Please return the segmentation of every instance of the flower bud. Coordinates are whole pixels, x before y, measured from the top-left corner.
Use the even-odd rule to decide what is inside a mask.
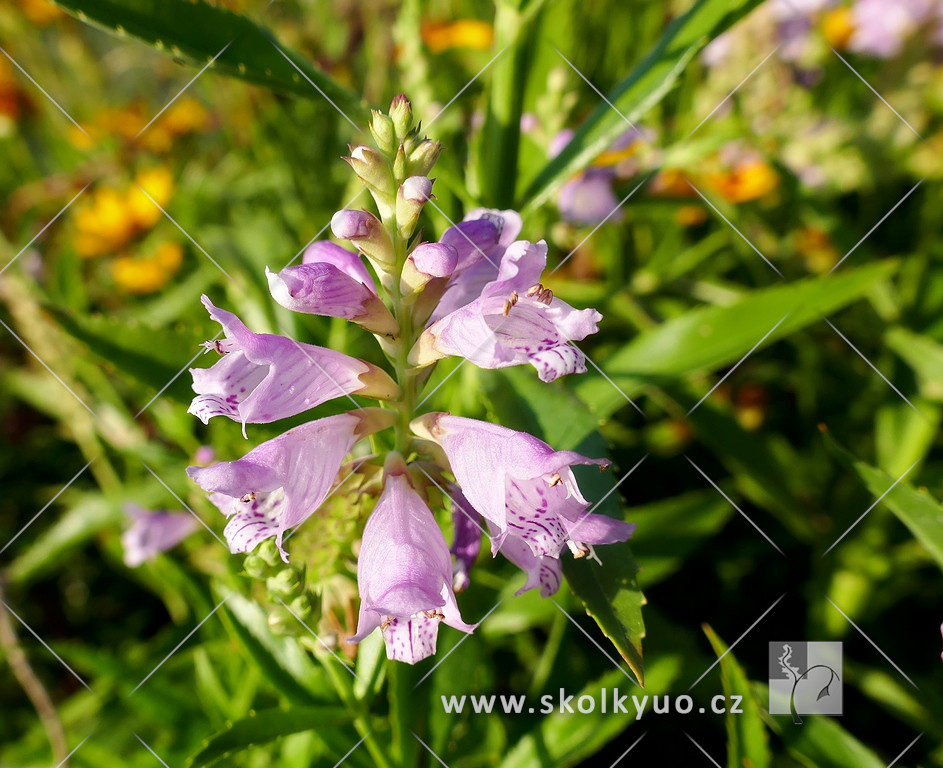
[[[401,289],[404,294],[418,291],[433,278],[448,278],[453,272],[458,260],[458,252],[450,245],[439,243],[424,243],[416,247],[412,253],[407,257],[402,274]]]
[[[243,565],[244,571],[253,578],[258,579],[262,579],[268,576],[271,571],[271,566],[261,557],[257,554],[250,554],[245,559]]]
[[[398,94],[392,101],[389,112],[389,116],[395,131],[397,140],[401,143],[411,131],[413,124],[413,118],[411,104],[408,98],[403,94]]]
[[[350,165],[359,178],[365,183],[372,192],[382,196],[395,196],[396,189],[387,160],[378,151],[363,145],[359,145],[352,148],[350,157],[344,158]]]
[[[285,599],[296,595],[304,586],[304,580],[300,573],[294,567],[287,567],[278,572],[275,576],[271,577],[266,580],[266,587],[270,594],[275,597]]]
[[[396,204],[396,217],[399,234],[406,239],[412,234],[423,206],[432,196],[431,192],[433,180],[423,176],[411,176],[405,180],[398,190]]]
[[[348,209],[344,209],[335,213],[331,221],[332,231],[336,237],[349,240],[364,254],[379,264],[390,265],[394,263],[395,259],[392,242],[388,233],[379,220],[372,214],[366,211],[359,211]]]
[[[442,149],[442,146],[440,142],[424,139],[412,151],[408,157],[406,165],[407,175],[428,175],[435,164]]]
[[[372,118],[370,124],[370,130],[381,151],[386,154],[392,154],[397,144],[395,129],[391,118],[376,110],[372,110]]]
[[[297,634],[302,630],[300,622],[285,608],[279,605],[274,608],[267,616],[267,624],[272,633],[279,636],[289,636]]]

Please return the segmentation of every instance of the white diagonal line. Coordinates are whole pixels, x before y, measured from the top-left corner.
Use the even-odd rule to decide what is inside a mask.
[[[554,50],[570,67],[582,80],[588,84],[593,91],[629,125],[636,133],[640,138],[644,138],[639,128],[620,111],[592,82],[555,46],[551,46]]]
[[[624,757],[646,736],[648,732],[646,731],[639,736],[616,760],[609,768],[615,768],[616,765],[621,762]]]
[[[5,607],[7,611],[19,621],[21,625],[57,659],[87,690],[92,691],[90,687],[59,655],[10,607],[11,606],[0,598],[0,602]]]
[[[688,457],[684,456],[694,468],[742,515],[777,551],[785,557],[784,553],[760,527],[748,516],[743,511],[715,482]]]
[[[68,761],[77,750],[90,738],[92,734],[89,734],[71,751],[66,756],[55,768],[62,768],[62,766],[66,765]]]
[[[272,45],[307,82],[330,104],[358,133],[362,133],[362,129],[301,69],[273,40]]]
[[[334,487],[322,502],[322,505],[335,494],[358,469],[371,458],[371,456],[367,456],[357,462],[351,471],[338,483]],[[283,543],[288,541],[291,537],[299,529],[298,525],[287,532],[283,538]]]
[[[606,374],[600,366],[599,366],[584,352],[584,357],[606,380],[613,387],[645,418],[645,415],[641,408]]]
[[[686,415],[687,417],[714,392],[754,351],[783,323],[790,313],[788,312],[742,357],[742,358],[688,411]]]
[[[418,736],[411,728],[410,731],[420,744],[445,768],[449,768],[449,766],[433,751],[431,747]]]
[[[427,203],[433,207],[448,222],[451,227],[455,228],[458,233],[471,244],[474,249],[489,263],[498,270],[499,265],[494,262],[469,236],[450,219],[444,211],[430,199],[427,199]]]
[[[193,628],[155,668],[128,694],[130,696],[140,688],[178,649],[210,618],[214,615],[230,596],[226,595],[216,606],[197,626]]]
[[[778,44],[750,73],[743,78],[705,118],[693,129],[690,132],[686,138],[689,138],[714,114],[754,75],[776,52],[780,48],[782,44]]]
[[[918,691],[919,687],[911,679],[861,628],[833,601],[825,594],[826,599],[868,642]]]
[[[551,275],[561,268],[566,261],[583,246],[584,243],[591,238],[600,227],[611,217],[620,210],[625,203],[633,196],[635,192],[647,182],[650,177],[650,175],[641,180],[638,185],[629,192],[603,220],[599,222],[587,236],[560,261],[549,274]]]
[[[350,673],[355,679],[360,680],[353,669],[343,662],[343,661],[310,627],[297,613],[291,609],[287,603],[278,596],[277,599],[293,617],[297,619],[307,631],[336,659],[340,665]]]
[[[924,735],[924,732],[920,732],[917,736],[911,743],[906,746],[902,752],[895,757],[890,764],[888,764],[887,768],[893,768],[904,754]]]
[[[883,103],[919,138],[923,138],[920,133],[916,131],[911,124],[900,115],[894,107],[890,105],[878,91],[876,91],[860,73],[833,47],[829,46],[834,54],[862,81],[875,96]]]
[[[585,635],[610,662],[637,687],[641,687],[633,677],[622,668],[620,663],[614,660],[610,654],[581,626],[575,620],[552,596],[550,599],[559,610]]]
[[[920,412],[902,392],[872,363],[868,359],[847,337],[838,330],[836,326],[826,318],[823,318],[828,325],[873,369],[911,408],[920,415]]]
[[[471,635],[464,632],[461,638],[413,687],[413,691],[438,668],[448,657],[453,652]],[[499,600],[477,624],[476,626],[484,622],[499,606],[503,601],[503,599]]]
[[[284,269],[290,266],[321,236],[331,225],[330,219],[295,255],[285,266]],[[342,208],[346,209],[367,189],[364,185],[358,193],[347,202]]]
[[[23,339],[14,332],[12,328],[0,319],[0,323],[41,365],[80,402],[80,404],[94,416],[97,414],[48,366],[26,343]]]
[[[862,515],[822,554],[823,558],[859,523],[860,523],[869,512],[882,501],[885,496],[899,483],[903,480],[906,476],[921,459],[917,459],[899,478],[896,479],[878,499],[874,501]]]
[[[165,768],[169,768],[166,762],[135,732],[133,730],[132,733],[138,740]]]
[[[362,411],[363,407],[355,401],[351,395],[329,374],[319,362],[310,355],[301,343],[293,339],[289,339],[307,359],[315,365],[320,371],[337,389],[339,394],[347,398],[357,409]],[[280,330],[284,337],[288,338],[288,334],[285,330],[280,328]]]
[[[142,461],[142,464],[148,471],[201,525],[229,551],[228,546],[209,526],[198,514],[177,495],[157,473]]]
[[[0,270],[0,275],[9,267],[62,215],[72,204],[75,200],[85,192],[92,182],[88,182],[50,221],[46,223],[38,233]]]
[[[419,464],[417,463],[412,465],[420,470],[446,498],[450,500],[453,506],[459,509],[479,530],[483,535],[488,536],[488,532],[484,529],[472,515],[468,513],[462,505],[456,502],[454,498]]]
[[[426,124],[426,128],[432,125],[453,102],[469,87],[474,83],[477,78],[487,70],[496,59],[502,55],[509,46],[508,44],[497,53],[470,79],[436,115]]]
[[[208,349],[200,349],[194,357],[169,380],[134,417],[135,420],[145,412],[150,405],[160,397],[174,382],[181,375],[191,366],[199,356],[209,351]],[[214,341],[222,335],[223,331],[221,331],[209,341]]]
[[[567,536],[567,540],[575,541],[573,535],[579,526],[588,518],[590,514],[606,500],[612,493],[616,491],[623,482],[648,458],[649,454],[644,454],[632,468],[628,470],[618,482],[600,499],[585,512],[580,517],[570,530]]]
[[[185,230],[142,186],[138,184],[138,188],[178,229],[193,245],[197,248],[225,275],[231,280],[232,276]]]
[[[462,357],[456,367],[445,376],[442,381],[438,384],[424,397],[419,402],[414,409],[414,413],[442,387],[448,380],[453,375],[468,361],[468,357]],[[477,353],[478,350],[474,351]]]
[[[0,550],[0,555],[43,513],[47,508],[53,504],[64,491],[68,489],[71,485],[90,465],[97,457],[97,455],[87,462],[62,489],[57,492],[55,496],[40,509],[20,530]]]
[[[691,181],[685,177],[685,180],[695,193],[729,226],[784,280],[784,276],[776,266],[722,213],[712,202],[698,190]]]
[[[682,731],[687,738],[707,757],[716,768],[721,768],[720,764],[692,737],[686,731]]]
[[[19,65],[6,50],[0,47],[0,51],[28,80],[48,98],[70,122],[88,138],[91,138],[81,125],[73,119],[65,109],[44,89],[39,84],[24,68]]]
[[[920,179],[877,223],[876,223],[831,269],[828,274],[832,273],[892,214],[897,209],[922,183],[926,179]]]
[[[372,731],[370,731],[366,734],[358,741],[351,748],[332,768],[338,768],[360,745],[369,736]]]
[[[235,40],[230,40],[215,56],[211,58],[183,88],[135,135],[135,139],[139,138],[187,89],[191,86],[193,82],[203,74],[227,49]]]
[[[761,620],[786,596],[785,591],[780,597],[775,600],[771,606],[738,637],[736,641],[729,645],[726,651],[713,662],[702,675],[695,680],[687,690],[690,691],[694,687],[729,653],[733,650],[733,649]]]

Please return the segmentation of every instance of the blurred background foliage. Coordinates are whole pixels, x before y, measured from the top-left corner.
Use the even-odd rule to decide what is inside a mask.
[[[369,205],[340,158],[362,135],[313,87],[320,82],[352,113],[406,91],[429,134],[447,146],[436,172],[436,209],[424,213],[428,240],[476,205],[523,208],[525,238],[549,241],[552,290],[576,306],[597,306],[605,318],[599,334],[580,344],[593,363],[586,375],[538,388],[531,371],[483,371],[446,361],[432,378],[429,406],[537,431],[556,447],[606,451],[616,462],[612,479],[585,494],[595,500],[636,464],[609,503],[640,525],[632,543],[644,592],[646,694],[691,692],[699,706],[724,689],[748,696],[744,716],[612,715],[444,715],[439,694],[639,691],[594,644],[613,649],[566,586],[553,600],[512,596],[523,580],[509,564],[482,558],[461,604],[465,617],[488,619],[447,659],[459,633],[443,630],[436,661],[398,671],[390,686],[412,686],[441,661],[393,727],[412,727],[449,766],[608,765],[645,734],[625,762],[708,764],[681,728],[714,759],[729,765],[884,766],[922,733],[896,765],[943,765],[943,672],[940,657],[943,465],[939,432],[943,394],[943,271],[940,179],[943,174],[943,77],[936,10],[911,23],[888,1],[875,32],[873,2],[728,4],[758,7],[699,53],[695,49],[728,26],[721,3],[691,31],[691,53],[661,52],[679,66],[660,92],[630,77],[690,2],[475,2],[216,2],[217,9],[251,18],[307,69],[258,70],[283,81],[277,90],[244,81],[235,57],[193,79],[207,61],[165,39],[156,47],[91,26],[42,0],[17,0],[0,8],[0,321],[0,463],[5,481],[0,528],[5,596],[22,649],[51,698],[75,765],[128,766],[181,765],[202,750],[195,764],[332,766],[368,731],[380,749],[391,739],[379,643],[361,645],[354,679],[278,607],[206,530],[136,570],[123,565],[120,540],[129,501],[150,509],[193,509],[217,535],[224,522],[182,473],[190,462],[238,458],[247,448],[235,423],[200,424],[187,413],[190,365],[201,365],[199,344],[218,332],[197,301],[201,293],[240,313],[250,327],[330,346],[379,362],[372,343],[340,320],[290,314],[270,301],[263,272],[289,264],[311,239],[327,237],[334,210]],[[801,728],[764,714],[769,640],[844,640],[844,718],[809,718]],[[293,540],[293,557],[308,563],[324,607],[319,634],[352,661],[356,650],[342,642],[356,617],[355,530],[341,494]],[[0,666],[0,765],[49,765],[49,738],[8,663]],[[435,764],[420,744],[399,743],[403,764]],[[378,764],[366,746],[350,753],[346,766]],[[204,29],[210,57],[229,28]],[[253,445],[285,428],[253,428]],[[705,678],[698,676],[762,617]],[[227,592],[226,606],[189,636]],[[189,637],[139,690],[144,675]],[[118,1],[95,5],[120,16]],[[24,625],[75,671],[72,675]],[[203,39],[189,26],[180,39]]]

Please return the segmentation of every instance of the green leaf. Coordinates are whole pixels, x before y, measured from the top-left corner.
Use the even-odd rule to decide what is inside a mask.
[[[708,491],[697,491],[632,508],[630,513],[631,519],[639,525],[634,538],[645,543],[639,558],[641,580],[646,589],[667,577],[681,566],[685,558],[721,529],[733,513],[733,508],[722,496],[712,489]]]
[[[199,350],[199,341],[206,338],[206,331],[200,328],[168,328],[143,324],[135,320],[96,315],[90,316],[73,315],[54,309],[50,309],[63,329],[86,346],[105,362],[155,390],[159,390],[177,377],[164,393],[182,402],[188,401],[192,395],[188,376],[179,376],[181,369]]]
[[[311,65],[307,59],[279,44],[271,32],[248,18],[200,0],[52,0],[59,6],[83,21],[122,37],[133,37],[201,68],[216,56],[214,71],[269,88],[317,100],[327,98],[355,122],[363,124],[370,114],[360,98]]]
[[[675,379],[697,372],[716,369],[738,360],[779,323],[760,346],[767,346],[857,299],[876,282],[888,276],[897,267],[895,262],[886,261],[828,278],[812,278],[753,292],[731,305],[702,307],[687,312],[637,336],[609,359],[596,361],[623,393],[618,392],[606,378],[587,376],[577,384],[577,392],[602,421],[627,403],[622,393],[630,397],[645,386]],[[576,432],[584,425],[587,435],[592,427],[582,424],[573,426]]]
[[[753,696],[748,695],[749,685],[747,677],[732,653],[728,653],[726,645],[708,625],[703,628],[720,662],[722,686],[728,701],[735,695],[744,697],[741,703],[741,714],[727,713],[725,717],[728,750],[727,757],[728,768],[767,768],[771,762],[767,735],[762,718],[762,710]]]
[[[924,336],[901,327],[896,327],[889,330],[886,335],[887,343],[917,374],[921,390],[926,397],[943,402],[943,346]]]
[[[323,670],[315,666],[295,638],[274,636],[269,629],[265,611],[256,603],[234,592],[227,599],[223,616],[232,633],[264,674],[269,683],[292,703],[308,705],[333,697],[324,678]]]
[[[210,738],[199,752],[188,761],[189,768],[201,768],[249,747],[268,742],[287,735],[307,731],[333,728],[351,721],[353,717],[341,707],[323,707],[274,708],[250,713],[248,717],[229,723],[225,729]]]
[[[881,503],[886,505],[908,528],[939,565],[943,569],[943,506],[924,489],[917,490],[902,481],[897,482],[891,475],[858,459],[840,445],[829,433],[825,432],[827,444],[843,464],[855,472],[875,498],[885,494]]]
[[[544,167],[526,189],[523,199],[529,209],[540,206],[574,173],[589,165],[594,158],[609,147],[616,138],[626,131],[626,120],[636,123],[669,92],[689,62],[707,42],[720,34],[758,5],[762,0],[699,0],[686,14],[676,19],[667,27],[654,48],[630,75],[606,96],[613,106],[602,101],[580,127],[567,147]]]
[[[842,727],[836,719],[828,717],[811,717],[804,719],[801,726],[793,725],[790,718],[769,716],[762,708],[762,703],[768,702],[768,686],[753,682],[753,695],[755,704],[764,712],[764,718],[771,730],[781,738],[790,754],[803,764],[817,768],[886,768],[886,762],[882,760],[872,751]]]
[[[121,522],[124,516],[101,496],[89,496],[67,510],[49,529],[45,531],[9,566],[8,576],[12,584],[20,584],[28,582],[57,567],[61,567],[65,554],[83,545],[100,531]]]
[[[636,577],[638,567],[627,542],[597,548],[602,565],[587,558],[577,560],[567,556],[562,558],[564,572],[571,589],[632,669],[641,684],[644,678],[642,646],[645,630],[641,610],[645,602]],[[572,393],[559,386],[549,386],[539,381],[531,370],[508,369],[492,380],[503,379],[508,386],[497,386],[490,394],[491,403],[502,424],[540,435],[557,450],[571,449],[592,457],[606,456],[606,446],[600,435],[595,431],[596,419]],[[594,509],[595,513],[623,519],[619,492],[613,490],[617,480],[616,473],[576,467],[581,491],[588,500],[604,500]]]

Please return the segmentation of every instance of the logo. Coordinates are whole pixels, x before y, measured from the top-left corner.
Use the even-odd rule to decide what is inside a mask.
[[[791,714],[794,724],[802,724],[801,715],[823,715],[836,716],[842,714],[842,642],[770,642],[769,647],[769,713],[773,715]]]

